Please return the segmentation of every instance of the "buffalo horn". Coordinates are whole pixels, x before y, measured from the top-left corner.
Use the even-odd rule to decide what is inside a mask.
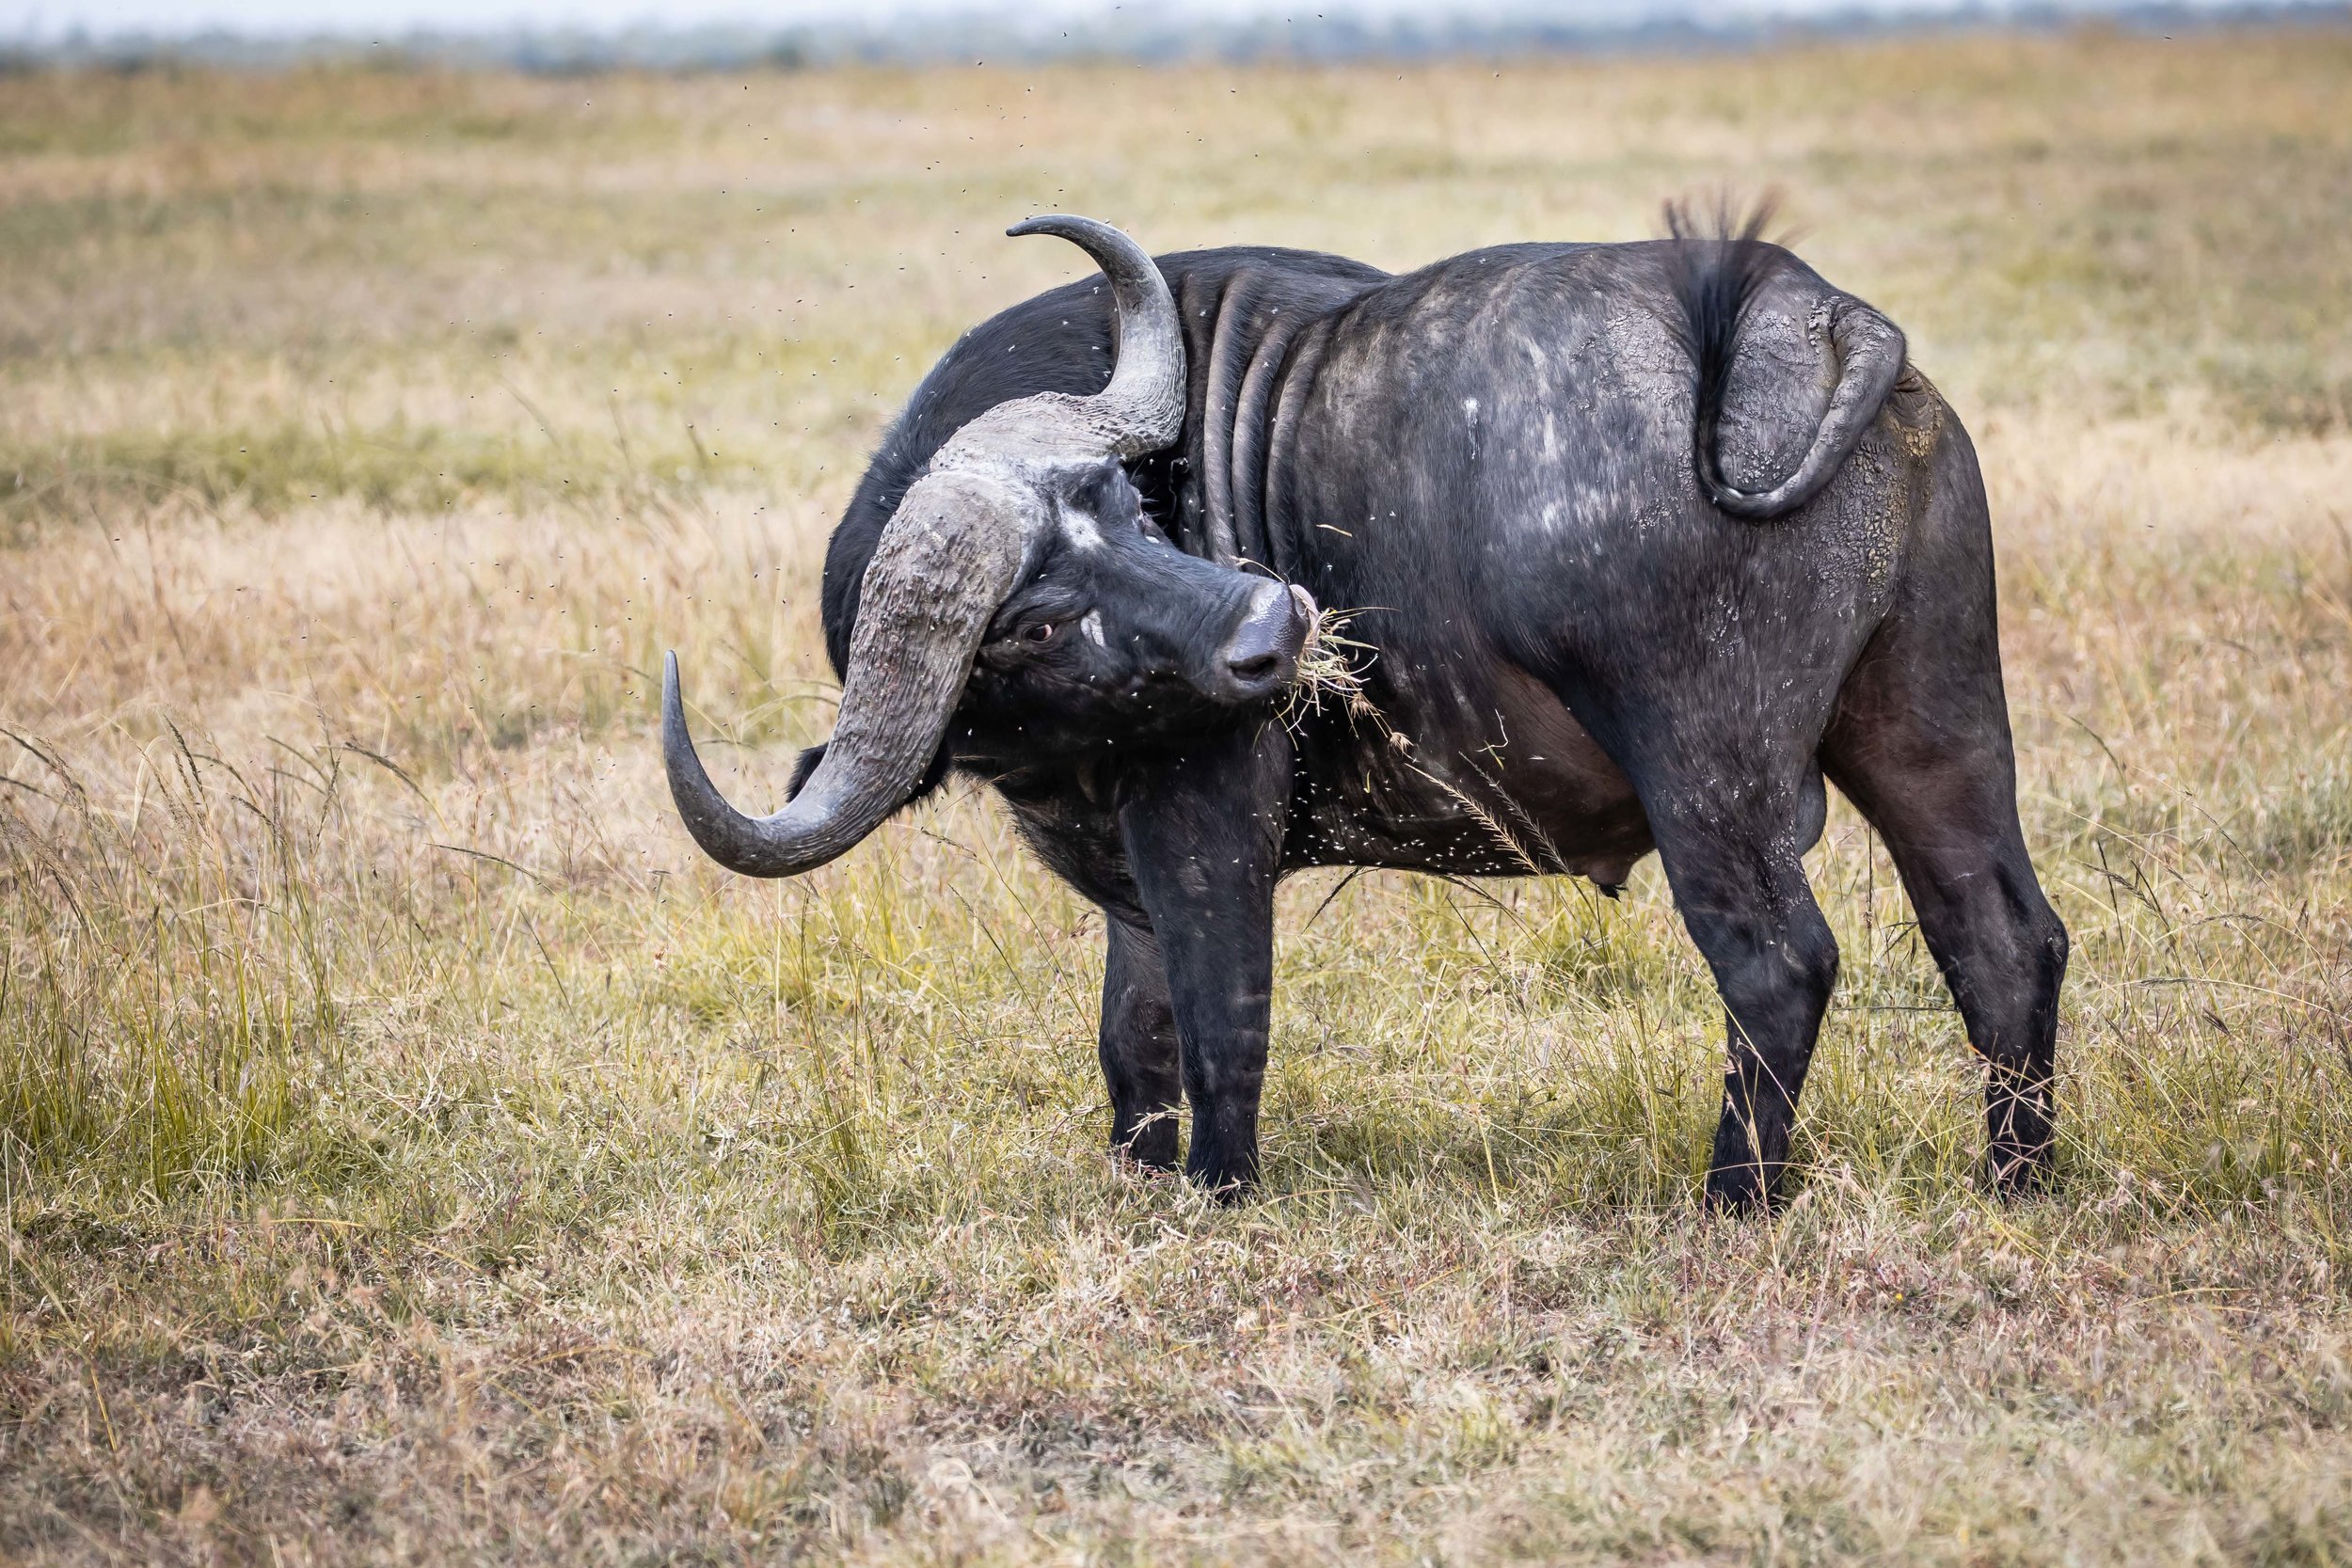
[[[674,800],[696,843],[718,863],[743,875],[782,878],[815,868],[849,850],[906,800],[933,761],[988,624],[1020,578],[1051,514],[1036,483],[1053,467],[1144,454],[1173,443],[1182,428],[1185,382],[1183,341],[1173,299],[1150,256],[1120,231],[1090,219],[1057,214],[1027,220],[1010,233],[1048,232],[1072,240],[1096,260],[1112,287],[1118,335],[1116,364],[1107,387],[1089,398],[1045,392],[999,405],[968,422],[935,454],[929,471],[909,488],[880,537],[862,581],[835,730],[818,767],[781,812],[755,819],[731,807],[709,779],[690,736],[674,653],[664,664],[663,756]]]

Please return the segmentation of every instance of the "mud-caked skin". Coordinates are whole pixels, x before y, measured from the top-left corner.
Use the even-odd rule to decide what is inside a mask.
[[[1108,916],[1100,1040],[1117,1148],[1151,1166],[1175,1164],[1179,1090],[1190,1105],[1189,1176],[1222,1193],[1254,1180],[1269,1014],[1273,889],[1292,869],[1345,863],[1480,875],[1581,874],[1612,891],[1652,848],[1724,1002],[1728,1062],[1708,1199],[1744,1210],[1772,1198],[1839,956],[1800,863],[1822,830],[1828,779],[1883,835],[1989,1076],[1987,1174],[2005,1190],[2035,1181],[2050,1158],[2052,1055],[2067,936],[2041,893],[2018,827],[1986,503],[1969,438],[1883,319],[1776,246],[1736,239],[1514,246],[1463,255],[1402,277],[1303,251],[1227,248],[1158,258],[1182,322],[1184,414],[1176,438],[1065,479],[1031,559],[988,626],[925,785],[958,768],[995,785],[1039,853]],[[926,379],[875,459],[831,545],[823,587],[828,646],[845,665],[876,540],[945,441],[988,409],[1039,393],[1096,394],[1113,364],[1116,311],[1099,278],[1017,305],[965,336]],[[1308,596],[1358,644],[1366,702],[1275,705],[1307,634]]]

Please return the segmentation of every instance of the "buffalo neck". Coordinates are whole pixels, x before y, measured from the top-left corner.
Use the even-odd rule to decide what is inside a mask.
[[[1196,556],[1259,565],[1285,578],[1295,576],[1295,544],[1279,518],[1286,420],[1295,411],[1293,392],[1311,382],[1324,325],[1333,311],[1387,276],[1363,264],[1315,253],[1263,247],[1233,247],[1167,259],[1184,328],[1189,387],[1184,434],[1179,448],[1146,462],[1138,478],[1181,546]]]

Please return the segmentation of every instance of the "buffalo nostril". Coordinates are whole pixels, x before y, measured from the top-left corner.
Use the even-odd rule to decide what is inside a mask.
[[[1304,645],[1307,621],[1294,594],[1271,583],[1258,594],[1249,614],[1234,633],[1225,651],[1225,666],[1232,678],[1245,689],[1259,689],[1285,678]]]
[[[1237,657],[1229,660],[1229,669],[1235,677],[1246,682],[1254,683],[1274,674],[1279,668],[1280,660],[1277,653],[1267,652],[1245,658]]]

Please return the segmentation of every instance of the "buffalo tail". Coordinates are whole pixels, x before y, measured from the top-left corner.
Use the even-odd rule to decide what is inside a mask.
[[[1745,491],[1726,481],[1720,468],[1719,424],[1740,327],[1756,294],[1788,256],[1782,247],[1761,238],[1773,212],[1769,198],[1742,221],[1734,221],[1728,202],[1718,204],[1709,234],[1687,208],[1670,203],[1665,214],[1675,251],[1668,277],[1682,315],[1678,330],[1694,368],[1693,461],[1699,486],[1723,512],[1754,521],[1778,518],[1806,504],[1829,483],[1858,445],[1902,372],[1907,345],[1899,327],[1851,295],[1836,295],[1828,310],[1828,341],[1838,370],[1838,381],[1806,455],[1786,481],[1765,491]]]

